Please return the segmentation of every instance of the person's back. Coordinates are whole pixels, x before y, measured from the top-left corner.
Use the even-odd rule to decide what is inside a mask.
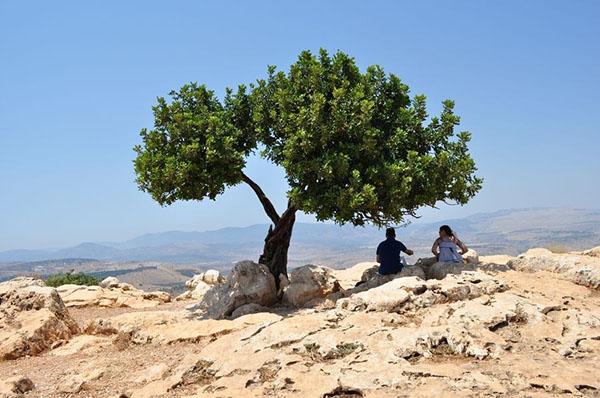
[[[400,253],[404,252],[410,255],[414,254],[411,250],[407,249],[405,245],[395,239],[395,230],[389,227],[386,231],[386,240],[379,244],[377,250],[377,260],[380,264],[379,270],[379,274],[385,275],[397,273],[401,271],[403,267],[400,257]]]
[[[459,263],[463,261],[462,255],[460,254],[458,245],[450,239],[442,239],[439,243],[439,255],[438,262],[452,262]]]

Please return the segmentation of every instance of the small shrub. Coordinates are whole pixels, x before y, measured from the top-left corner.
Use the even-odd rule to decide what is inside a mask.
[[[528,316],[525,310],[522,305],[519,302],[516,306],[515,311],[515,315],[511,318],[511,322],[519,324],[523,324],[528,322]]]
[[[358,343],[343,343],[337,345],[336,348],[329,352],[325,357],[325,359],[337,359],[342,358],[349,355],[357,350],[360,350],[364,348],[362,344]]]
[[[91,286],[94,285],[98,285],[100,281],[96,277],[82,273],[59,273],[48,277],[45,282],[46,286],[57,287],[63,285],[70,284]]]

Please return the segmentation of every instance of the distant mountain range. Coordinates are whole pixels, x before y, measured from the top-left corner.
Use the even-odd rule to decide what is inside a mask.
[[[416,222],[397,229],[399,238],[420,255],[427,254],[441,224],[449,224],[469,246],[475,248],[482,254],[504,253],[515,255],[531,247],[540,246],[550,246],[571,250],[581,249],[600,245],[600,209],[535,208],[531,209],[517,209],[477,214],[469,217],[433,223]],[[256,259],[260,253],[268,224],[259,224],[246,227],[234,227],[202,232],[189,232],[175,231],[147,234],[123,242],[83,243],[76,246],[55,250],[12,250],[0,252],[0,263],[28,262],[46,260],[87,258],[103,261],[156,261],[173,263],[226,264],[243,259]],[[320,223],[300,223],[295,226],[290,253],[290,262],[299,264],[308,262],[323,263],[335,266],[350,265],[354,262],[373,259],[375,246],[382,238],[383,232],[373,227],[357,227]]]

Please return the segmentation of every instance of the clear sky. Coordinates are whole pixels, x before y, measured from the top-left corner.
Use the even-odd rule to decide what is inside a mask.
[[[233,188],[215,202],[180,203],[163,209],[136,188],[132,169],[133,145],[139,142],[139,130],[152,124],[151,107],[157,97],[190,81],[202,82],[222,94],[225,87],[250,82],[265,75],[268,63],[286,68],[302,49],[340,49],[354,56],[362,68],[375,63],[400,76],[415,93],[428,94],[431,113],[438,112],[442,99],[453,98],[464,129],[473,132],[471,148],[485,182],[483,191],[467,207],[443,207],[422,212],[428,221],[505,208],[543,206],[600,207],[600,1],[594,1],[273,1],[114,1],[0,1],[0,249],[54,247],[86,241],[121,240],[143,233],[170,230],[202,230],[268,221],[252,192],[245,185]],[[248,173],[259,181],[281,209],[286,185],[279,170],[259,159],[248,164]]]

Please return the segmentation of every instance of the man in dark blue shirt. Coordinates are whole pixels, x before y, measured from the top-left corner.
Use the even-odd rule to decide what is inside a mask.
[[[377,262],[380,263],[379,274],[384,275],[392,274],[400,272],[402,270],[403,266],[400,260],[400,253],[403,252],[409,255],[413,255],[414,252],[406,247],[403,243],[395,239],[396,235],[394,228],[386,228],[386,240],[380,243],[377,248]]]

